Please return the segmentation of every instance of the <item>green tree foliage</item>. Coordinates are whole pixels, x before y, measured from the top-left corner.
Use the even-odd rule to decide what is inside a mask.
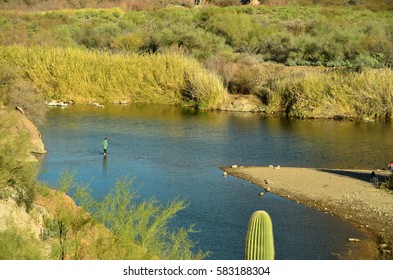
[[[190,233],[194,232],[192,224],[188,229],[183,228],[175,229],[170,224],[171,219],[180,211],[186,207],[185,201],[174,200],[163,206],[154,198],[142,201],[138,198],[136,189],[131,188],[132,180],[125,178],[116,182],[115,186],[111,189],[102,201],[94,200],[91,196],[91,191],[87,185],[81,186],[75,183],[73,179],[73,173],[64,173],[60,179],[62,188],[74,192],[74,199],[80,206],[80,214],[66,215],[64,211],[58,211],[55,217],[49,225],[56,232],[55,236],[60,240],[60,257],[75,256],[76,252],[83,252],[93,259],[204,259],[208,254],[200,251],[194,252],[195,243],[189,238]],[[88,236],[84,236],[85,244],[79,240],[71,240],[71,236],[75,236],[78,231],[82,237],[86,231],[90,232]],[[75,217],[83,217],[87,209],[90,214],[83,219],[75,219]],[[98,229],[97,224],[106,226]]]

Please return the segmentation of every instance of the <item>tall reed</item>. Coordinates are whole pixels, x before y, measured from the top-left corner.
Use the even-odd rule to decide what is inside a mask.
[[[279,110],[285,113],[287,116],[299,118],[332,118],[341,117],[348,118],[391,119],[393,108],[393,71],[388,69],[366,69],[360,73],[346,70],[316,71],[307,73],[299,77],[291,76],[274,81],[270,89],[273,96],[272,101],[269,107],[273,111]]]
[[[111,54],[103,52],[66,48],[34,47],[11,46],[5,47],[1,46],[0,51],[0,64],[10,65],[17,68],[20,75],[32,81],[45,95],[47,99],[72,100],[83,103],[95,101],[104,102],[110,102],[124,99],[134,102],[165,104],[190,105],[205,109],[212,109],[225,99],[226,92],[219,78],[206,70],[196,61],[177,54],[134,55]]]

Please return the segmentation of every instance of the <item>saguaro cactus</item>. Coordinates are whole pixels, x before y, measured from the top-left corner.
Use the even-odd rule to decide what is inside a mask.
[[[267,212],[262,210],[258,210],[253,213],[250,219],[247,233],[245,249],[245,260],[274,260],[274,247],[273,230],[271,218]]]

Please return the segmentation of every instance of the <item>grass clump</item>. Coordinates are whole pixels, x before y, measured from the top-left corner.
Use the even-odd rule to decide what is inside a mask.
[[[393,101],[393,71],[389,69],[374,69],[366,68],[359,72],[350,69],[302,66],[287,66],[270,63],[254,63],[249,65],[245,63],[231,64],[227,69],[217,69],[226,77],[225,82],[231,91],[258,96],[267,114],[287,116],[293,118],[323,118],[365,120],[375,120],[388,121],[392,119]]]

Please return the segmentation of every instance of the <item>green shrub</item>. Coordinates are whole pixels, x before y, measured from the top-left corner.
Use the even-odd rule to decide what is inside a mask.
[[[24,205],[25,208],[27,213],[28,213],[32,210],[33,204],[37,196],[36,186],[32,184],[30,184],[22,187],[18,187],[16,186],[17,193],[16,200],[18,206],[20,206]]]
[[[73,183],[72,174],[67,174],[68,178],[62,180],[74,194],[74,199],[81,207],[78,213],[68,214],[61,207],[53,219],[47,222],[47,232],[59,239],[61,256],[66,258],[72,256],[77,256],[77,252],[83,252],[88,255],[90,259],[203,259],[209,254],[200,251],[194,252],[195,243],[188,237],[194,231],[192,224],[189,228],[173,228],[169,226],[170,220],[180,211],[186,207],[186,202],[179,200],[174,200],[163,206],[154,198],[139,202],[136,201],[137,193],[135,189],[131,188],[132,180],[125,178],[116,182],[115,186],[110,190],[103,200],[97,201],[91,198],[91,191],[87,185],[83,186]],[[90,221],[82,217],[84,209],[89,210],[91,217]],[[83,234],[84,243],[73,238],[79,232],[79,239]],[[106,228],[95,227],[103,224]]]
[[[111,45],[112,48],[126,51],[135,53],[139,53],[139,52],[145,44],[145,41],[144,34],[138,33],[128,33],[124,35],[120,35],[114,39]]]
[[[30,140],[27,134],[23,132],[16,132],[15,126],[17,119],[16,112],[9,112],[5,110],[0,110],[0,135],[3,135],[0,139],[0,190],[3,197],[10,195],[5,191],[7,187],[17,191],[17,202],[21,205],[25,205],[28,211],[30,210],[35,197],[35,177],[37,173],[37,166],[25,162],[28,152],[28,148],[30,144]]]
[[[39,240],[29,234],[29,233],[14,229],[8,229],[0,233],[0,260],[39,260],[44,259],[43,249],[42,244]]]
[[[227,44],[228,44],[236,50],[242,51],[248,49],[248,42],[251,37],[250,35],[254,28],[255,23],[250,15],[241,13],[236,13],[236,10],[225,9],[220,12],[214,12],[214,10],[208,13],[208,17],[204,16],[204,26],[207,30],[225,38]]]

